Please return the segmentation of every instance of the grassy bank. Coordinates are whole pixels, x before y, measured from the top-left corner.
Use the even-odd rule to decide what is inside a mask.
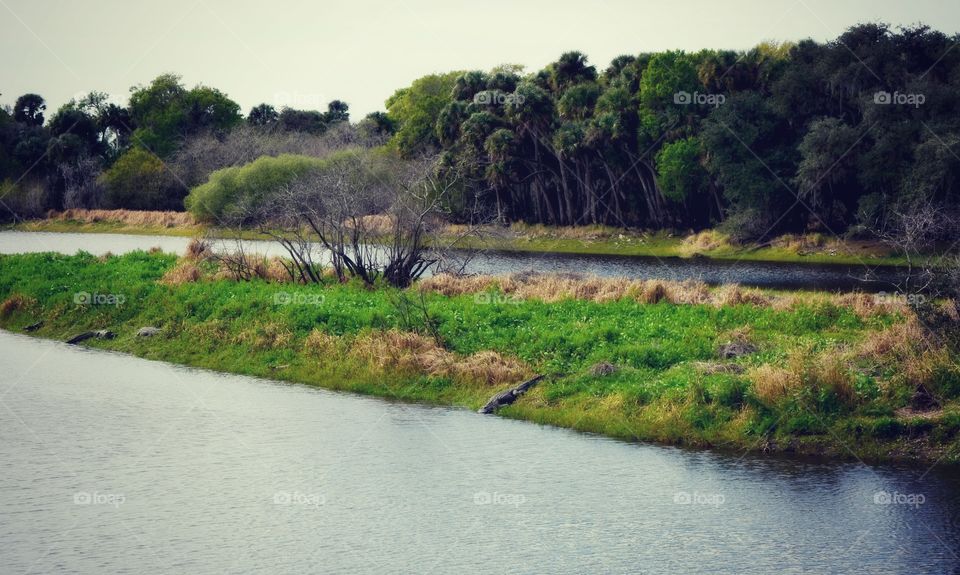
[[[508,227],[490,227],[479,237],[461,239],[461,247],[521,252],[536,252],[641,257],[702,257],[710,259],[824,264],[867,265],[902,265],[905,260],[876,242],[832,239],[821,234],[781,236],[763,244],[734,244],[722,233],[707,231],[691,235],[677,235],[667,232],[641,232],[602,226],[561,227],[515,224]],[[172,212],[139,212],[123,210],[69,210],[46,219],[29,221],[14,225],[12,229],[29,231],[95,233],[121,233],[141,235],[166,235],[191,237],[204,233],[214,236],[236,236],[236,232],[230,232],[195,222],[189,214]],[[250,231],[240,234],[247,239],[268,239],[264,235]],[[450,235],[455,236],[458,230],[456,226],[450,226]]]
[[[714,289],[699,284],[566,278],[543,276],[500,278],[434,278],[406,291],[349,284],[306,286],[274,281],[268,265],[260,279],[239,283],[201,259],[138,252],[105,258],[43,254],[0,256],[0,327],[16,331],[42,320],[34,335],[61,340],[88,329],[110,329],[118,335],[113,340],[88,340],[89,345],[177,363],[405,400],[477,408],[493,394],[540,372],[546,380],[501,415],[623,438],[737,450],[787,451],[848,457],[958,460],[960,443],[960,374],[951,355],[928,340],[905,309],[863,296],[774,294],[730,286]],[[159,326],[161,334],[146,339],[135,334],[143,326]],[[931,397],[919,402],[918,389]]]

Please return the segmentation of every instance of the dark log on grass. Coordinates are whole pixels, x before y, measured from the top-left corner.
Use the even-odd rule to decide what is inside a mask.
[[[88,339],[94,338],[101,339],[113,339],[116,335],[108,330],[97,330],[95,331],[90,331],[84,332],[66,340],[66,344],[77,344]]]
[[[542,380],[544,375],[538,375],[533,378],[515,387],[499,393],[491,398],[484,407],[477,411],[478,413],[485,414],[490,414],[495,412],[501,407],[512,404],[522,395]]]

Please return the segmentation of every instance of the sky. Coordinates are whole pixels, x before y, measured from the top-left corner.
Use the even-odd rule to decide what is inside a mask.
[[[131,86],[145,84],[163,72],[179,73],[188,87],[199,84],[216,87],[239,103],[244,113],[260,102],[306,109],[323,109],[332,98],[348,101],[354,120],[379,109],[393,92],[425,74],[465,69],[488,69],[504,63],[525,65],[528,72],[538,70],[568,50],[581,50],[601,70],[617,55],[673,49],[747,49],[763,40],[833,39],[854,23],[882,21],[895,26],[922,22],[951,35],[960,32],[960,2],[953,0],[586,0],[575,2],[563,0],[274,0],[270,2],[245,0],[0,0],[0,104],[12,104],[21,93],[36,92],[47,98],[49,114],[64,102],[93,90],[107,92],[115,102],[125,103]]]

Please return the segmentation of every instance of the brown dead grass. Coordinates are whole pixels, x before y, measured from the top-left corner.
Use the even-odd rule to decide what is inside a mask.
[[[627,233],[625,230],[601,225],[555,227],[537,224],[512,223],[509,229],[511,234],[531,239],[547,238],[552,239],[573,239],[587,241],[593,241],[618,237]]]
[[[36,304],[36,300],[22,294],[14,293],[0,304],[0,317],[5,318],[20,310]]]
[[[912,316],[912,312],[906,303],[896,298],[882,298],[874,294],[856,293],[850,293],[834,296],[833,300],[837,305],[849,307],[861,318],[866,319],[873,317],[898,313],[907,316]]]
[[[706,230],[687,237],[682,242],[680,249],[681,253],[688,256],[729,246],[730,244],[727,236],[715,230]]]
[[[718,307],[749,304],[763,307],[770,306],[771,299],[765,295],[760,290],[754,289],[746,289],[736,284],[722,285],[714,291],[711,303]]]
[[[188,259],[179,259],[175,266],[166,272],[160,280],[161,284],[173,286],[196,282],[202,278],[202,274],[200,270],[194,262]]]
[[[837,243],[833,240],[829,240],[821,234],[815,233],[811,234],[786,234],[773,239],[770,243],[771,246],[788,250],[799,254],[822,250],[828,247],[836,247]]]
[[[940,303],[940,307],[943,314],[949,318],[952,322],[960,322],[960,307],[954,299],[950,298],[945,300]]]
[[[802,385],[801,378],[794,371],[768,364],[750,369],[747,373],[747,378],[751,382],[753,393],[764,405],[773,406],[785,399]]]
[[[894,324],[884,330],[873,332],[862,341],[855,352],[855,357],[880,365],[892,365],[901,364],[915,358],[932,349],[933,345],[927,332],[916,318],[911,318],[906,321]]]
[[[853,406],[858,400],[854,379],[856,373],[863,372],[875,374],[894,373],[891,377],[881,376],[881,390],[887,393],[906,388],[910,393],[937,395],[940,378],[946,370],[956,370],[957,366],[948,349],[938,344],[914,317],[884,329],[870,333],[857,345],[833,347],[817,354],[806,348],[795,350],[781,366],[766,364],[751,369],[746,373],[755,395],[763,404],[772,405],[781,401],[803,386],[830,392],[843,404]]]
[[[210,320],[195,324],[189,327],[188,331],[202,341],[209,342],[219,342],[228,338],[229,334],[229,328],[226,322],[222,320]]]
[[[570,299],[588,300],[600,303],[628,299],[647,304],[665,302],[675,304],[709,304],[717,307],[743,305],[770,307],[779,311],[788,311],[803,305],[832,305],[849,308],[863,319],[895,314],[912,318],[913,313],[908,306],[892,298],[880,298],[870,294],[764,293],[761,289],[743,287],[737,284],[728,284],[712,288],[703,282],[694,280],[676,281],[655,279],[645,280],[634,280],[623,278],[605,278],[564,273],[550,274],[523,272],[502,276],[481,275],[465,276],[442,274],[423,279],[418,283],[419,289],[447,296],[455,296],[479,293],[495,289],[520,299],[535,299],[549,303]],[[960,310],[956,314],[960,322]]]
[[[847,355],[841,350],[835,350],[816,357],[814,361],[807,363],[805,379],[813,383],[819,388],[832,392],[840,402],[846,405],[852,405],[856,400],[856,393],[852,376],[852,365]]]
[[[349,354],[382,370],[450,378],[460,383],[482,384],[493,386],[521,381],[530,375],[530,370],[518,360],[504,356],[494,351],[483,351],[464,357],[445,350],[433,340],[417,333],[389,330],[367,332],[355,338],[350,347]]]
[[[628,299],[650,304],[664,302],[676,304],[751,305],[770,305],[772,299],[758,290],[744,289],[735,285],[725,286],[711,290],[705,283],[699,281],[635,280],[566,274],[540,274],[520,273],[506,276],[469,276],[461,277],[443,274],[424,279],[419,284],[420,289],[449,296],[476,293],[496,288],[506,294],[514,295],[522,299],[535,299],[550,303],[567,299],[576,299],[593,301],[598,303]]]
[[[252,254],[248,259],[249,272],[253,277],[278,283],[291,283],[293,280],[285,267],[281,258],[277,256],[269,258]],[[218,270],[213,274],[212,279],[216,281],[226,280],[231,281],[242,281],[249,279],[237,268],[221,262]]]
[[[293,338],[293,333],[284,325],[274,322],[269,322],[256,325],[240,333],[235,339],[236,343],[246,344],[257,349],[276,349],[285,347],[289,345]]]
[[[705,362],[694,362],[693,367],[705,375],[728,374],[742,374],[745,370],[745,368],[739,364],[735,363]]]
[[[369,233],[376,235],[385,235],[392,234],[395,230],[396,217],[385,214],[373,214],[360,217],[357,223],[357,227]],[[345,221],[344,226],[348,229],[352,229],[355,224],[351,221]]]
[[[169,228],[193,226],[198,224],[189,212],[159,211],[110,210],[69,209],[62,212],[53,212],[47,215],[51,219],[66,221],[77,221],[86,223],[107,222],[115,222],[133,226],[152,226]]]
[[[310,333],[305,339],[304,344],[304,350],[309,354],[319,357],[330,357],[340,352],[341,340],[337,337],[320,330],[314,329]]]

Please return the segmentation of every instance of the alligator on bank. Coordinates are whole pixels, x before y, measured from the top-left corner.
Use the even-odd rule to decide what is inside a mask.
[[[88,339],[94,338],[101,339],[112,339],[117,335],[108,330],[97,330],[95,331],[89,331],[81,333],[66,340],[66,344],[77,344]]]
[[[521,396],[543,379],[544,375],[537,375],[531,379],[517,386],[497,394],[490,399],[478,412],[482,414],[490,414],[494,413],[501,407],[512,404]]]

